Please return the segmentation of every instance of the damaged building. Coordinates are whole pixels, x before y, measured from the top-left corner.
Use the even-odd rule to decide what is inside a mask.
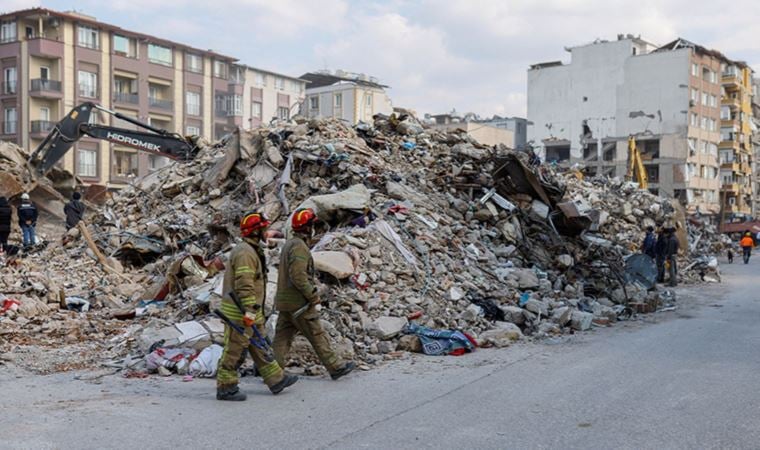
[[[726,221],[737,221],[751,215],[752,190],[751,167],[752,160],[751,123],[751,69],[744,63],[730,60],[720,53],[680,39],[659,47],[638,37],[619,35],[615,41],[597,40],[590,44],[567,48],[572,57],[567,65],[558,61],[532,65],[528,71],[528,117],[533,123],[528,136],[546,161],[566,165],[581,163],[588,173],[622,177],[626,174],[628,161],[627,140],[633,135],[641,152],[651,192],[679,199],[691,214],[699,213],[718,219],[722,201]]]

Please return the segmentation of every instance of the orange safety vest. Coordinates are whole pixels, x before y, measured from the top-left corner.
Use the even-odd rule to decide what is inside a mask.
[[[754,242],[753,238],[749,236],[744,236],[740,241],[740,246],[743,247],[754,247]]]

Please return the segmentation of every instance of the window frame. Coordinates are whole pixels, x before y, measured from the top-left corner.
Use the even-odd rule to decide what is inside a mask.
[[[14,106],[4,107],[3,114],[3,134],[7,135],[16,134],[18,131],[18,109]],[[9,113],[12,112],[13,120],[9,120]],[[7,124],[12,124],[12,130],[9,130],[9,125]]]
[[[203,57],[197,54],[188,52],[184,55],[186,56],[185,67],[188,72],[203,74]],[[191,65],[190,62],[192,60],[196,60],[200,63],[196,70],[195,66]]]
[[[194,136],[192,135],[199,136],[201,133],[201,127],[193,125],[187,125],[185,128],[186,135],[189,136]],[[195,133],[191,132],[191,127],[193,130],[197,130],[197,132]]]
[[[0,21],[0,43],[7,43],[14,42],[18,40],[18,26],[16,20],[8,20],[4,21]]]
[[[3,94],[5,95],[16,94],[18,91],[18,72],[17,67],[13,66],[3,68]],[[10,77],[7,75],[12,73],[14,77]],[[12,88],[8,88],[11,86],[10,82],[12,81]]]
[[[98,178],[98,169],[99,165],[98,156],[99,152],[93,149],[79,148],[78,147],[76,156],[77,158],[77,165],[76,169],[77,175],[86,178]],[[84,160],[82,157],[82,152],[91,153],[94,157],[94,162],[85,165],[90,166],[94,174],[90,175],[89,172],[86,173],[82,171],[83,164]]]
[[[169,67],[173,67],[173,48],[153,43],[148,43],[148,62]],[[157,51],[161,50],[161,51],[165,50],[168,51],[168,60],[164,60],[153,56],[161,56],[157,55],[151,56],[152,53],[151,50]]]
[[[83,70],[79,69],[77,72],[77,92],[79,97],[86,98],[91,98],[95,99],[99,98],[98,93],[98,74],[96,73]],[[83,92],[82,86],[84,85],[83,82],[87,77],[83,77],[83,74],[93,75],[94,83],[92,87],[92,91],[93,95],[91,96]]]
[[[86,25],[81,24],[77,24],[77,46],[94,50],[99,50],[100,48],[99,29]],[[91,40],[87,38],[92,38],[92,42],[88,42]],[[88,37],[88,33],[90,33]]]
[[[251,104],[251,117],[254,118],[261,120],[263,117],[263,105],[261,101],[252,101]],[[257,109],[253,107],[258,105],[258,112],[255,110]]]
[[[186,114],[196,116],[202,116],[201,99],[201,94],[197,92],[191,91],[186,91],[185,100],[185,110]],[[197,102],[191,102],[189,97],[195,97],[197,100]],[[191,113],[191,105],[197,106],[197,109],[193,109]]]
[[[319,110],[319,95],[309,96],[309,106],[310,110]]]

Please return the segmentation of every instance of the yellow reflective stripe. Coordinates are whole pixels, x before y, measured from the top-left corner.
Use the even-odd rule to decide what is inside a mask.
[[[281,373],[281,369],[279,365],[276,361],[272,361],[272,362],[263,366],[258,368],[259,372],[261,375],[263,380],[265,381]]]
[[[235,273],[236,275],[248,273],[254,274],[257,273],[253,270],[249,268],[239,268],[235,270]]]
[[[256,298],[255,296],[245,296],[247,297],[243,297],[239,300],[244,303],[249,302],[255,302]]]

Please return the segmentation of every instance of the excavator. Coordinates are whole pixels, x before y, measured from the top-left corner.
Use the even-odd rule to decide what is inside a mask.
[[[94,103],[86,102],[75,107],[58,123],[38,147],[34,151],[28,161],[34,168],[38,176],[44,177],[65,155],[78,140],[85,136],[106,140],[115,143],[135,148],[139,150],[178,160],[191,160],[197,155],[198,148],[191,140],[181,135],[148,125],[130,117],[108,109]],[[100,111],[139,127],[147,131],[133,130],[91,123],[90,119],[94,111]]]
[[[626,175],[626,180],[633,181],[635,175],[635,179],[638,183],[640,188],[644,190],[648,190],[648,179],[641,155],[641,153],[637,146],[635,138],[631,135],[628,140],[628,167]]]

